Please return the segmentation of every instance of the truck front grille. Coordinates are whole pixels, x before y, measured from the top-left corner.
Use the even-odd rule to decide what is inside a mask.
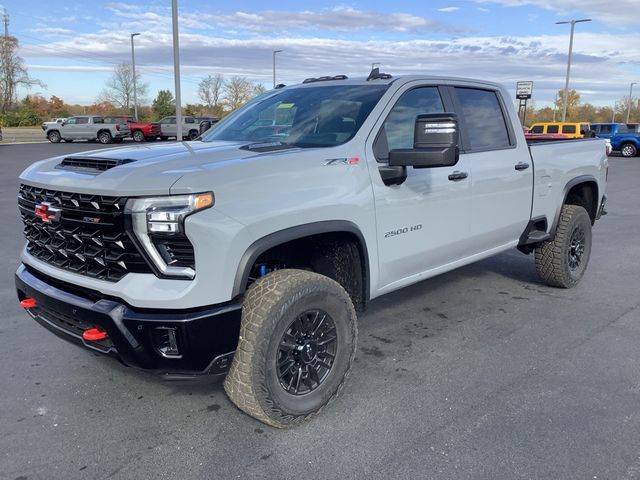
[[[128,198],[81,194],[50,190],[22,184],[19,190],[18,204],[24,225],[24,233],[27,240],[27,251],[35,257],[56,267],[103,280],[118,281],[129,272],[144,273],[152,273],[151,269],[125,230],[125,221],[124,208]],[[59,210],[55,218],[47,222],[36,214],[36,208],[45,202],[49,211]]]

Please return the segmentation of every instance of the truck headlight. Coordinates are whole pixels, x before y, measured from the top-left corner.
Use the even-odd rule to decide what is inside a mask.
[[[132,233],[140,244],[155,268],[163,276],[179,277],[190,279],[195,278],[195,269],[191,266],[176,266],[178,260],[172,259],[166,246],[171,244],[172,239],[183,243],[186,239],[184,224],[186,217],[196,212],[214,206],[214,196],[212,192],[198,194],[155,197],[132,198],[127,201],[125,212],[130,217]]]

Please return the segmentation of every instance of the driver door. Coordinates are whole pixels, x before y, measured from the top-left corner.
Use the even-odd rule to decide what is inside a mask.
[[[377,168],[370,168],[375,199],[379,260],[379,294],[436,274],[440,268],[468,255],[471,188],[470,167],[463,155],[454,167],[417,168],[407,167],[407,179],[399,185],[385,185]],[[413,148],[413,140],[416,117],[421,114],[449,112],[454,110],[447,90],[434,85],[422,85],[415,82],[398,91],[390,104],[390,108],[381,118],[368,141],[367,152],[376,159],[372,164],[382,167],[387,165],[389,150],[401,148]]]

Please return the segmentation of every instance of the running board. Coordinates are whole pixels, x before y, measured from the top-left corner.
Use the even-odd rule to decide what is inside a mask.
[[[524,243],[527,244],[531,244],[540,243],[549,240],[552,236],[548,233],[543,231],[535,230],[529,233]]]

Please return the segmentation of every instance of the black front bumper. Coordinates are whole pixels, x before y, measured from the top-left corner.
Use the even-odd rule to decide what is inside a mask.
[[[43,326],[60,337],[98,352],[118,357],[125,365],[177,377],[187,377],[204,374],[225,375],[229,367],[239,338],[241,307],[236,302],[191,310],[167,310],[135,309],[116,299],[104,298],[97,292],[88,292],[44,276],[21,264],[16,273],[15,280],[19,301],[33,297],[36,301],[36,307],[26,309],[30,316]],[[162,353],[168,328],[173,330],[179,352],[169,356]],[[86,341],[82,335],[83,331],[97,327],[105,330],[108,338],[98,341]]]

